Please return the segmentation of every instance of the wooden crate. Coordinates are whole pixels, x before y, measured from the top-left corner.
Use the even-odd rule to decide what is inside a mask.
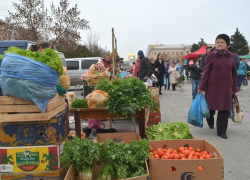
[[[29,101],[14,97],[6,96],[0,96],[0,122],[8,122],[29,121],[39,121],[43,120],[46,121],[50,119],[56,115],[60,112],[65,109],[65,96],[60,96],[58,93],[54,98],[50,99],[46,110],[43,114],[40,109],[37,107],[33,101]]]

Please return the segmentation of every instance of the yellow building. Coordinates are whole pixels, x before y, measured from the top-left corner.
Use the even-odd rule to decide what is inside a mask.
[[[133,62],[135,62],[136,58],[135,60],[135,55],[131,50],[131,54],[130,52],[128,59],[128,62],[130,66],[133,66]]]

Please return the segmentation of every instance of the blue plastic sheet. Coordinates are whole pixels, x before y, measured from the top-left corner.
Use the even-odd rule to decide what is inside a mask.
[[[123,78],[124,76],[125,78],[128,73],[129,72],[122,72],[124,73],[119,73],[119,77]]]
[[[1,71],[0,82],[3,94],[4,95],[8,95],[19,98],[27,100],[32,100],[42,112],[45,112],[48,104],[48,100],[54,97],[57,91],[56,87],[60,81],[60,75],[53,69],[47,65],[38,61],[33,60],[23,56],[12,53],[7,53],[4,57],[1,67]]]
[[[209,118],[210,115],[209,110],[207,103],[203,94],[198,93],[195,98],[192,102],[188,115],[188,117],[187,122],[197,127],[203,127],[203,117],[205,118]]]

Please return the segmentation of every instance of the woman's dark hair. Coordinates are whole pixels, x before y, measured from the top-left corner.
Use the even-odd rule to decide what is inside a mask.
[[[38,51],[38,50],[41,46],[43,49],[50,48],[50,43],[48,41],[38,40],[35,45],[31,45],[29,49],[32,51]]]
[[[162,54],[158,54],[156,60],[154,61],[159,61],[159,56]],[[161,59],[163,64],[166,62],[162,59]]]

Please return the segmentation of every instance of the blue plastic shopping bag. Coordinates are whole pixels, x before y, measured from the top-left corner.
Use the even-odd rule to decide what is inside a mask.
[[[164,77],[164,81],[163,85],[166,86],[166,77]]]
[[[198,93],[195,98],[192,102],[188,115],[188,120],[187,118],[188,123],[189,123],[197,127],[203,127],[203,117],[208,118],[209,118],[210,115],[208,105],[203,94]]]

